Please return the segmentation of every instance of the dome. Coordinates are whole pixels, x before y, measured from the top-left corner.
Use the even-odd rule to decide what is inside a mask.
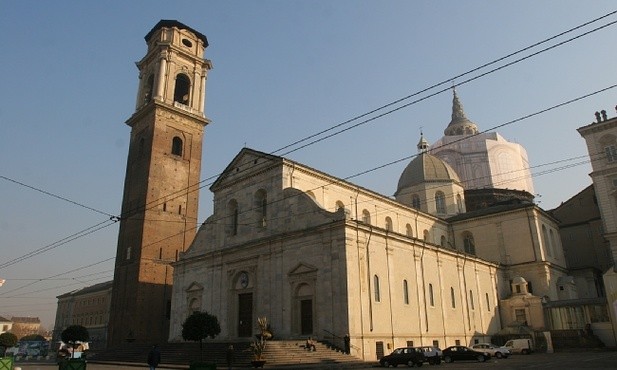
[[[401,175],[398,183],[397,192],[398,193],[407,188],[416,185],[427,182],[444,181],[460,183],[460,181],[458,176],[451,166],[442,160],[430,154],[424,152],[420,154],[409,163]]]
[[[524,284],[528,282],[522,277],[520,276],[517,276],[512,280],[512,284]]]
[[[455,90],[453,90],[453,101],[451,121],[447,127],[444,131],[445,136],[466,135],[472,135],[478,133],[478,129],[475,123],[474,123],[467,118],[464,112],[462,105],[459,100]]]

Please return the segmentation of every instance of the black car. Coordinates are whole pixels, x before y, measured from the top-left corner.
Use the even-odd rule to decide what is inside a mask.
[[[396,349],[390,354],[383,357],[379,360],[381,366],[386,367],[392,366],[395,367],[401,364],[407,365],[411,367],[415,365],[419,367],[421,366],[425,360],[423,351],[421,349],[413,347],[404,347]]]
[[[452,346],[443,350],[443,358],[445,362],[449,363],[454,361],[469,360],[475,360],[480,362],[484,362],[490,358],[490,354],[472,349],[468,347],[464,346]]]

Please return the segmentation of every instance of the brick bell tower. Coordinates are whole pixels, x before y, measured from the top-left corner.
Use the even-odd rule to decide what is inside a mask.
[[[116,346],[126,342],[149,343],[164,343],[168,339],[173,270],[171,263],[177,259],[178,253],[185,250],[192,241],[197,231],[198,201],[203,137],[204,129],[209,122],[204,113],[207,74],[212,67],[211,62],[203,57],[208,43],[206,36],[175,20],[162,20],[144,37],[148,47],[146,56],[136,64],[139,70],[139,85],[135,112],[125,123],[131,127],[130,141],[126,172],[114,275],[108,339],[109,346]]]

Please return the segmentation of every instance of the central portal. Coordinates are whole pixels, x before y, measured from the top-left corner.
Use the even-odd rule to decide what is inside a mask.
[[[313,314],[312,299],[304,299],[300,301],[300,308],[301,334],[304,335],[313,334]]]
[[[252,293],[238,294],[238,337],[252,337],[252,318],[253,304]]]

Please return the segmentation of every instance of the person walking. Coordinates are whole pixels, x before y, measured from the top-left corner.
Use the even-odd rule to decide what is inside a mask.
[[[154,345],[150,351],[148,355],[147,362],[150,367],[150,370],[155,370],[161,361],[161,354],[158,345]]]
[[[232,368],[233,361],[234,357],[234,348],[232,344],[230,344],[227,349],[226,355],[226,359],[228,367],[229,370],[233,369]]]

